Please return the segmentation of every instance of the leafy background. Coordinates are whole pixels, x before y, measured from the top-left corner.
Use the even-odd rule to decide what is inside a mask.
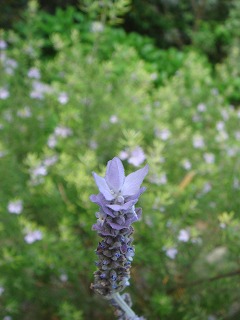
[[[148,163],[151,170],[144,183],[148,190],[141,196],[139,204],[143,209],[143,219],[135,225],[135,255],[131,272],[131,285],[128,290],[132,296],[135,311],[148,319],[185,320],[236,320],[240,318],[239,287],[240,261],[239,251],[240,239],[239,198],[240,182],[240,102],[239,25],[240,7],[238,1],[144,1],[140,0],[98,1],[40,1],[1,1],[0,66],[0,173],[1,177],[0,200],[0,317],[5,320],[45,319],[49,320],[112,319],[112,310],[103,299],[94,295],[90,288],[95,268],[95,249],[100,238],[91,230],[97,207],[89,201],[89,196],[97,192],[92,176],[92,171],[104,174],[106,162],[116,156],[122,157],[127,174]]]

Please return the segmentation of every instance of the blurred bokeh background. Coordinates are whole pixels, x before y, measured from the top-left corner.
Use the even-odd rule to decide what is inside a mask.
[[[113,319],[113,312],[104,299],[93,294],[90,287],[95,269],[95,249],[100,239],[91,229],[98,207],[89,201],[89,196],[98,192],[92,177],[92,171],[104,175],[106,163],[115,156],[122,158],[127,174],[148,163],[151,169],[143,184],[148,188],[138,203],[143,209],[142,221],[135,223],[134,241],[136,253],[133,261],[131,283],[129,287],[136,313],[152,320],[240,320],[240,314],[240,211],[240,2],[236,0],[83,0],[53,1],[1,0],[0,8],[0,318],[4,320],[66,320]]]

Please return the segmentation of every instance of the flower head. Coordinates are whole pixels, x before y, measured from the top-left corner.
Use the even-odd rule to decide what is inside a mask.
[[[116,157],[108,162],[107,167],[105,178],[101,177],[94,172],[93,175],[100,192],[104,197],[108,201],[114,200],[117,202],[121,202],[127,197],[136,195],[140,191],[140,187],[145,177],[148,172],[148,164],[145,167],[134,172],[125,177],[124,168],[120,159]]]

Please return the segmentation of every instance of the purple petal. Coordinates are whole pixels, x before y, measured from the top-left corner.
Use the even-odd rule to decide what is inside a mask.
[[[90,196],[90,200],[94,203],[95,203],[101,207],[105,214],[106,213],[108,215],[112,216],[114,219],[115,215],[112,212],[107,206],[107,202],[103,195],[100,193],[97,195],[92,195]]]
[[[109,220],[109,225],[114,229],[116,230],[120,230],[126,228],[126,226],[124,225],[120,225],[116,223],[110,222]]]
[[[135,204],[136,204],[136,203],[138,199],[137,198],[134,200],[129,201],[122,205],[115,204],[111,205],[107,205],[107,207],[115,211],[126,210],[127,210]]]
[[[134,199],[138,200],[138,199],[142,193],[146,191],[146,187],[141,187],[137,193],[131,196],[125,197],[125,198],[127,202],[131,200],[136,200]]]
[[[93,176],[100,192],[102,193],[106,200],[113,200],[114,198],[105,179],[101,177],[94,172],[93,171]]]
[[[108,161],[105,179],[110,189],[113,189],[115,193],[118,193],[120,189],[121,189],[124,182],[125,176],[124,172],[124,168],[120,159],[116,157],[109,161]]]
[[[148,172],[148,165],[145,166],[145,167],[134,172],[128,175],[125,180],[122,190],[122,195],[125,196],[131,196],[139,192],[140,187],[143,181],[143,180]]]

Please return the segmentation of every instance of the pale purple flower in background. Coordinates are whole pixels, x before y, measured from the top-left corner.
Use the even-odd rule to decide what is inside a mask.
[[[51,166],[53,165],[57,162],[58,158],[58,156],[56,155],[54,155],[50,157],[44,159],[43,164],[43,165],[49,167],[47,166]]]
[[[1,88],[0,89],[0,99],[3,100],[7,99],[10,95],[9,91],[7,89],[3,87]]]
[[[240,110],[238,110],[237,113],[237,117],[240,118]]]
[[[151,80],[155,81],[156,80],[158,79],[158,75],[155,71],[154,73],[151,73],[150,76]]]
[[[39,166],[32,170],[32,173],[34,177],[41,176],[46,176],[47,174],[47,168],[43,165],[39,165]]]
[[[189,170],[193,167],[192,166],[191,162],[187,159],[185,159],[184,161],[183,159],[182,165],[185,170]]]
[[[119,158],[122,160],[126,160],[129,156],[128,152],[124,150],[122,150],[119,154]]]
[[[17,61],[13,59],[7,58],[5,56],[4,63],[4,68],[6,73],[10,75],[14,74],[14,69],[16,69],[18,65]]]
[[[7,155],[8,153],[8,151],[2,150],[0,152],[0,158],[1,158]]]
[[[132,164],[137,167],[138,166],[142,164],[146,158],[143,150],[141,147],[138,146],[133,150],[132,151],[129,158],[128,159],[128,163]]]
[[[118,117],[116,115],[112,115],[109,120],[110,122],[110,123],[114,124],[118,122]]]
[[[157,128],[156,132],[156,136],[162,140],[164,141],[168,140],[171,134],[172,133],[168,130],[170,129],[165,128],[161,130],[158,130]]]
[[[54,148],[55,147],[57,143],[57,139],[56,139],[55,135],[51,134],[53,135],[50,135],[48,139],[47,144],[49,148]]]
[[[55,128],[54,133],[55,135],[60,137],[65,138],[71,135],[72,135],[72,130],[70,128],[62,126],[59,126]]]
[[[7,316],[4,317],[3,320],[12,320],[12,317],[7,315]]]
[[[41,75],[39,69],[35,67],[31,67],[33,68],[30,68],[27,74],[29,78],[38,79],[42,78],[41,77]]]
[[[217,320],[217,318],[213,315],[209,315],[207,319],[208,320]]]
[[[236,177],[234,177],[233,184],[233,188],[236,189],[240,189],[240,180]]]
[[[30,93],[30,97],[34,99],[38,99],[40,100],[44,99],[45,94],[51,92],[52,90],[50,86],[39,81],[33,81],[32,86],[33,89]]]
[[[145,154],[143,150],[139,145],[132,150],[130,151],[126,150],[122,150],[119,154],[119,158],[122,160],[127,160],[128,162],[129,163],[137,167],[143,163],[146,158]]]
[[[92,150],[96,150],[98,146],[98,143],[94,140],[90,140],[89,142],[89,146]]]
[[[205,104],[203,103],[199,103],[197,106],[198,113],[199,112],[205,112],[206,110],[207,109]]]
[[[229,157],[233,157],[237,154],[237,150],[234,148],[230,148],[232,147],[226,149],[227,154]]]
[[[158,182],[158,184],[163,185],[167,183],[167,178],[166,173],[162,173],[164,174],[160,175]]]
[[[178,236],[178,240],[182,242],[188,242],[190,238],[190,234],[188,230],[182,229],[181,229]]]
[[[225,122],[226,121],[229,119],[229,113],[227,109],[223,109],[220,111],[222,116]]]
[[[212,190],[212,186],[211,183],[207,182],[206,182],[203,187],[202,192],[203,193],[205,194],[211,191]]]
[[[32,114],[30,107],[27,106],[17,111],[17,116],[19,116],[21,118],[29,118],[33,115]]]
[[[223,121],[219,121],[218,123],[217,121],[216,128],[218,131],[223,131],[225,127],[225,123]]]
[[[61,274],[60,276],[60,280],[63,282],[67,282],[68,280],[68,275],[66,274]]]
[[[237,141],[238,140],[239,142],[240,138],[240,131],[236,131],[234,134]]]
[[[0,40],[0,49],[3,50],[7,48],[7,44],[5,40],[1,39]]]
[[[0,287],[0,296],[4,293],[5,289],[2,287]]]
[[[229,138],[228,134],[224,131],[219,131],[218,135],[215,137],[215,139],[217,142],[221,142],[225,141]]]
[[[39,230],[34,230],[36,231],[32,231],[27,234],[24,238],[25,242],[28,242],[26,243],[31,244],[35,242],[36,241],[42,240],[43,236],[41,231]]]
[[[166,249],[165,253],[166,251],[166,256],[171,259],[174,260],[178,252],[178,250],[176,248],[173,247]]]
[[[199,114],[195,114],[195,116],[194,114],[192,118],[193,122],[200,122],[201,120],[201,116]]]
[[[14,201],[10,201],[8,204],[7,208],[9,213],[14,214],[20,214],[22,212],[23,208],[23,201],[21,200],[16,200]]]
[[[150,176],[149,179],[150,182],[153,183],[157,184],[158,185],[163,185],[167,183],[167,178],[166,173],[164,173],[160,175],[155,174]]]
[[[202,136],[198,135],[199,136],[194,136],[193,139],[193,144],[194,148],[200,149],[204,147],[205,145],[204,140]]]
[[[211,93],[215,96],[219,94],[219,92],[217,88],[213,88],[211,91]]]
[[[59,103],[63,104],[63,105],[67,103],[69,100],[68,94],[65,92],[61,92],[58,97],[58,99]]]
[[[206,163],[209,164],[213,164],[215,161],[215,155],[212,153],[204,153],[203,157]]]

